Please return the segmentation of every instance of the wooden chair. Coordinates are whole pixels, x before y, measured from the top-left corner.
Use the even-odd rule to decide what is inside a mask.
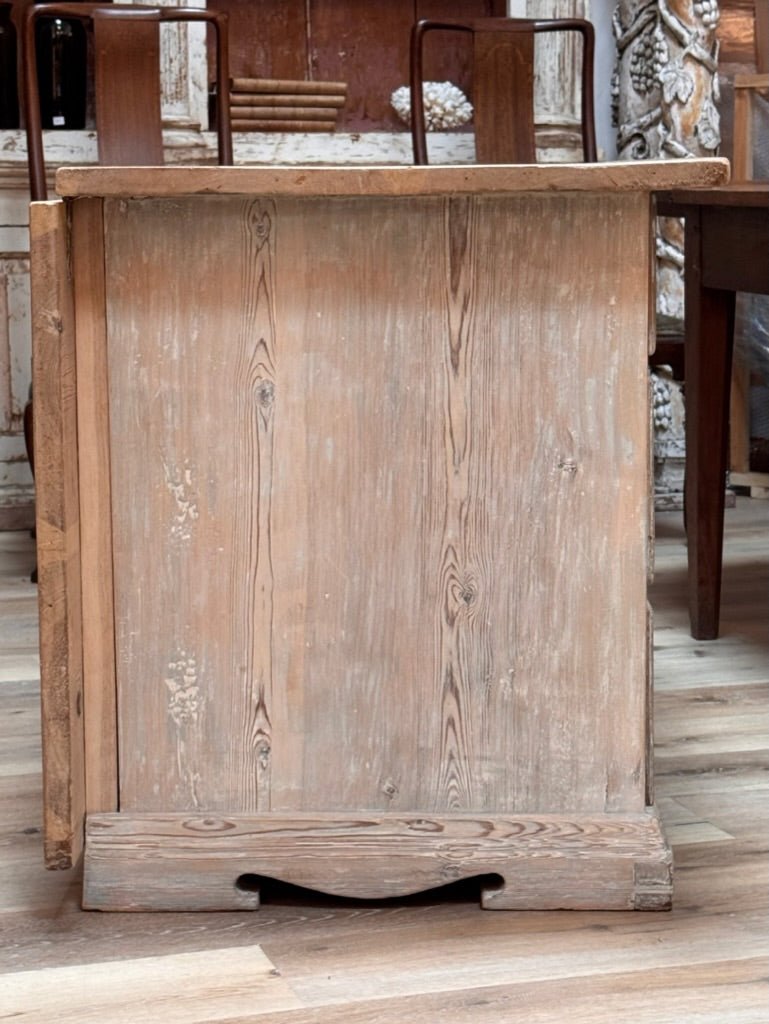
[[[760,96],[764,97],[764,104],[769,93],[769,73],[734,75],[734,114],[732,179],[734,183],[747,182],[766,177],[767,167],[754,167],[758,139],[754,137],[753,114],[753,104]],[[766,488],[766,476],[751,473],[750,458],[750,372],[745,363],[735,357],[732,371],[729,422],[729,442],[730,448],[729,465],[731,482],[739,486]]]
[[[472,34],[473,95],[476,159],[478,163],[536,163],[533,98],[534,74],[534,36],[539,33],[576,32],[582,36],[581,121],[583,160],[588,163],[597,161],[595,135],[593,95],[594,35],[592,23],[581,19],[540,20],[509,18],[419,20],[412,29],[410,54],[411,126],[415,164],[428,164],[423,96],[423,47],[425,34],[434,31],[454,31]]]
[[[99,163],[110,165],[154,166],[164,163],[160,97],[160,51],[159,24],[167,22],[199,22],[212,25],[216,31],[218,163],[222,165],[232,164],[232,144],[228,98],[229,88],[227,17],[224,13],[192,8],[142,7],[115,4],[77,3],[42,3],[25,9],[22,30],[22,82],[28,152],[30,191],[32,201],[47,199],[43,139],[40,114],[35,39],[35,25],[40,18],[56,17],[81,20],[92,26],[94,43],[95,110]]]

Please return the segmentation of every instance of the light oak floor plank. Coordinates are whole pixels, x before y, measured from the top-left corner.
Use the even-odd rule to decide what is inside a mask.
[[[300,1006],[299,1001],[258,946],[91,964],[86,967],[65,967],[0,975],[0,1018],[10,1016],[16,1021],[32,1024],[103,1024],[133,1024],[138,1020],[153,1019],[170,1024],[197,1024],[204,1021],[219,1021],[238,1013],[270,1012]]]
[[[710,644],[690,638],[685,601],[685,547],[680,512],[659,515],[655,582],[656,796],[675,854],[675,905],[671,914],[481,912],[473,884],[386,903],[337,900],[276,885],[266,889],[263,909],[256,914],[100,914],[80,911],[77,873],[50,873],[42,869],[35,589],[27,580],[34,558],[28,534],[0,534],[0,1012],[21,1021],[194,1022],[309,1024],[401,1024],[406,1021],[503,1022],[605,1024],[765,1024],[769,1002],[769,821],[769,505],[739,498],[736,509],[727,510],[722,637]]]

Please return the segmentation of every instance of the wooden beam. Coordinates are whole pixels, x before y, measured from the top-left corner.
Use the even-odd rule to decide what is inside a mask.
[[[72,283],[68,266],[67,226],[64,202],[32,203],[30,210],[33,350],[34,440],[37,481],[37,535],[39,591],[42,720],[43,735],[45,863],[48,868],[71,868],[82,852],[85,799],[82,668],[82,638],[75,347]]]

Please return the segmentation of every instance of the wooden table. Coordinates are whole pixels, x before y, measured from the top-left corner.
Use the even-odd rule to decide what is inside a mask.
[[[651,192],[662,188],[724,181],[724,160],[554,167],[62,169],[56,183],[63,200],[31,209],[47,859],[50,867],[70,867],[85,848],[84,906],[103,909],[255,908],[259,896],[244,876],[263,875],[345,896],[392,897],[481,874],[483,906],[495,908],[667,908],[671,898],[671,860],[652,798],[650,632],[646,598],[650,518],[647,356],[651,334]]]
[[[703,190],[675,190],[657,197],[660,214],[685,217],[685,274],[686,486],[689,604],[692,635],[700,640],[718,637],[722,564],[724,502],[729,432],[729,403],[733,348],[736,291],[769,294],[769,182],[751,182]]]

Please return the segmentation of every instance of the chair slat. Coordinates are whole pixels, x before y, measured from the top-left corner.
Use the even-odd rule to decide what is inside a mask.
[[[160,57],[158,17],[154,11],[130,18],[104,10],[94,13],[93,24],[96,53],[95,79],[96,124],[98,135],[99,159],[101,164],[146,166],[163,164],[163,149],[159,78],[158,73]],[[131,89],[126,88],[126,82],[131,82]]]

